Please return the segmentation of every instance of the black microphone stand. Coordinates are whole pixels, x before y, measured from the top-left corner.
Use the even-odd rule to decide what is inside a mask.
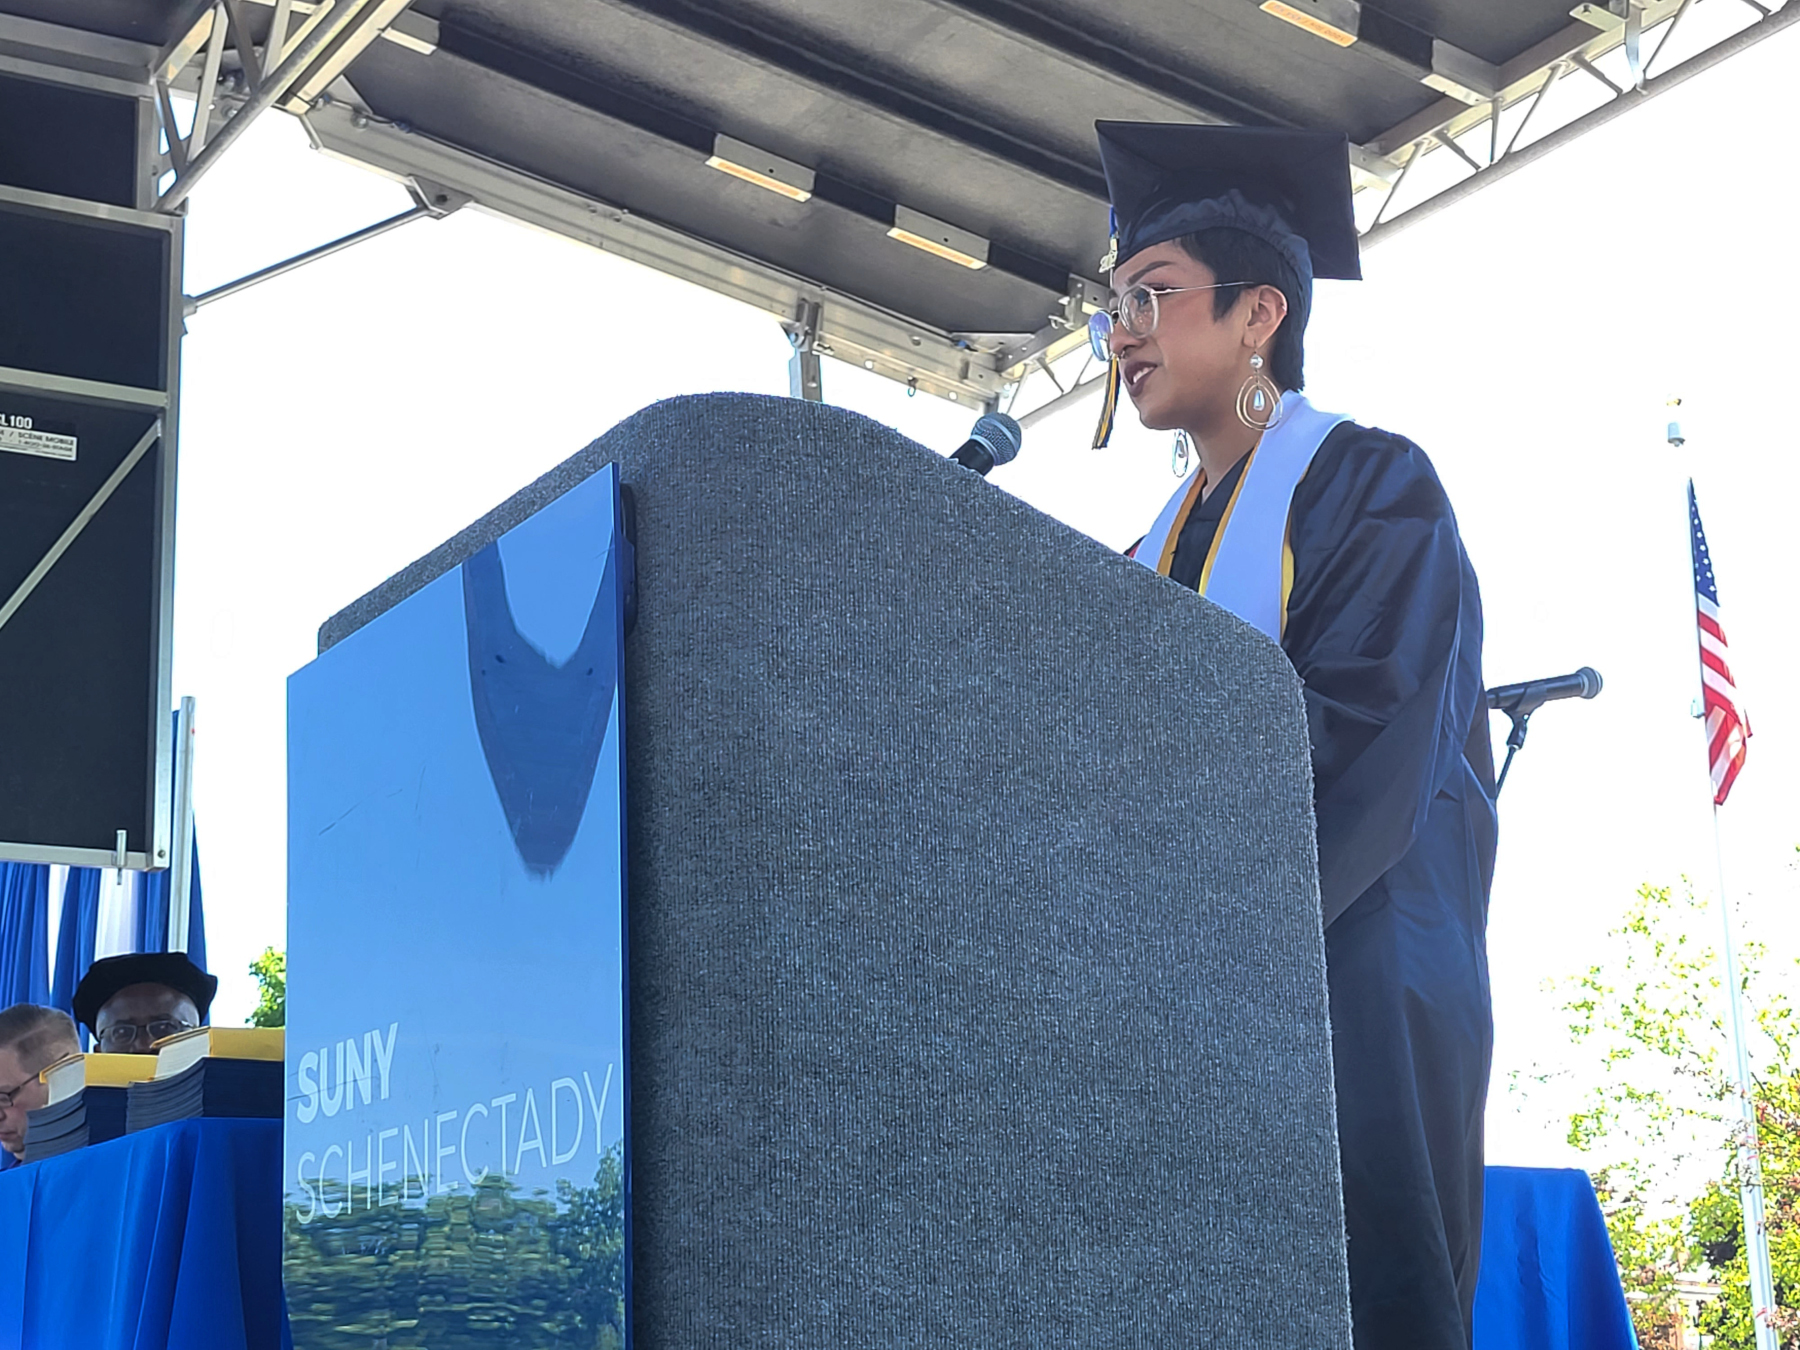
[[[1496,801],[1503,788],[1511,765],[1516,754],[1524,745],[1531,715],[1531,711],[1506,710],[1511,723],[1511,730],[1506,742],[1508,749],[1502,768],[1496,783],[1495,797]]]

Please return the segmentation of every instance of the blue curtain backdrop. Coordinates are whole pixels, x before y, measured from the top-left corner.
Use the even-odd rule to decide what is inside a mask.
[[[47,960],[48,892],[48,867],[8,862],[0,865],[0,1007],[21,1002],[46,1003],[50,995]]]
[[[59,902],[61,917],[56,952],[48,951],[49,867],[41,864],[0,863],[0,1008],[25,1001],[72,1011],[73,991],[94,960],[102,870],[71,867]],[[132,883],[137,897],[134,951],[167,951],[167,914],[170,873],[133,874]],[[188,955],[201,969],[207,969],[204,918],[197,838],[191,861],[190,914]]]
[[[53,972],[50,1005],[71,1012],[73,995],[81,977],[93,962],[97,930],[101,873],[98,869],[71,868],[61,901],[61,922]]]
[[[62,915],[48,998],[36,1000],[72,1013],[73,992],[95,958],[101,876],[101,869],[71,868],[60,902]],[[167,951],[167,927],[170,872],[136,874],[132,880],[137,897],[134,951]],[[207,969],[204,913],[197,832],[190,863],[191,870],[188,956],[202,969]]]
[[[137,909],[136,950],[142,952],[168,950],[168,915],[171,872],[151,872],[141,879],[140,900]],[[201,889],[198,838],[197,829],[190,862],[189,923],[188,956],[203,970],[207,968]]]

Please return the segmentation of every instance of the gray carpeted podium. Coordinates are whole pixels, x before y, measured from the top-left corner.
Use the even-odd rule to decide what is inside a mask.
[[[638,627],[627,643],[630,854],[632,1281],[637,1346],[855,1350],[878,1347],[1255,1346],[1348,1350],[1350,1331],[1306,734],[1296,677],[1275,646],[1230,616],[873,422],[828,407],[745,395],[674,399],[635,416],[325,626],[323,647],[443,573],[606,462],[617,461],[637,503]]]

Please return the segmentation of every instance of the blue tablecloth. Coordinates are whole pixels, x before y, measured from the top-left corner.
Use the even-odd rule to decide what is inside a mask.
[[[1580,1170],[1491,1167],[1486,1170],[1483,1244],[1474,1315],[1474,1350],[1636,1350],[1636,1342],[1604,1220],[1589,1175]]]
[[[279,1182],[283,1139],[278,1121],[195,1120],[169,1125],[0,1174],[0,1350],[276,1350],[287,1341],[280,1277]],[[1484,1243],[1475,1310],[1475,1350],[1637,1350],[1603,1219],[1588,1175],[1573,1169],[1487,1168]]]
[[[0,1174],[0,1350],[278,1350],[285,1322],[281,1288],[280,1179],[282,1148],[280,1120],[191,1120],[146,1131]]]

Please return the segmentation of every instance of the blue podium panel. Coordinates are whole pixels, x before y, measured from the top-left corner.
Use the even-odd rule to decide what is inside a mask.
[[[296,1347],[618,1346],[625,1340],[626,1240],[623,749],[621,684],[622,556],[617,469],[593,475],[453,570],[374,619],[291,677],[289,689],[289,968],[283,1260]]]

